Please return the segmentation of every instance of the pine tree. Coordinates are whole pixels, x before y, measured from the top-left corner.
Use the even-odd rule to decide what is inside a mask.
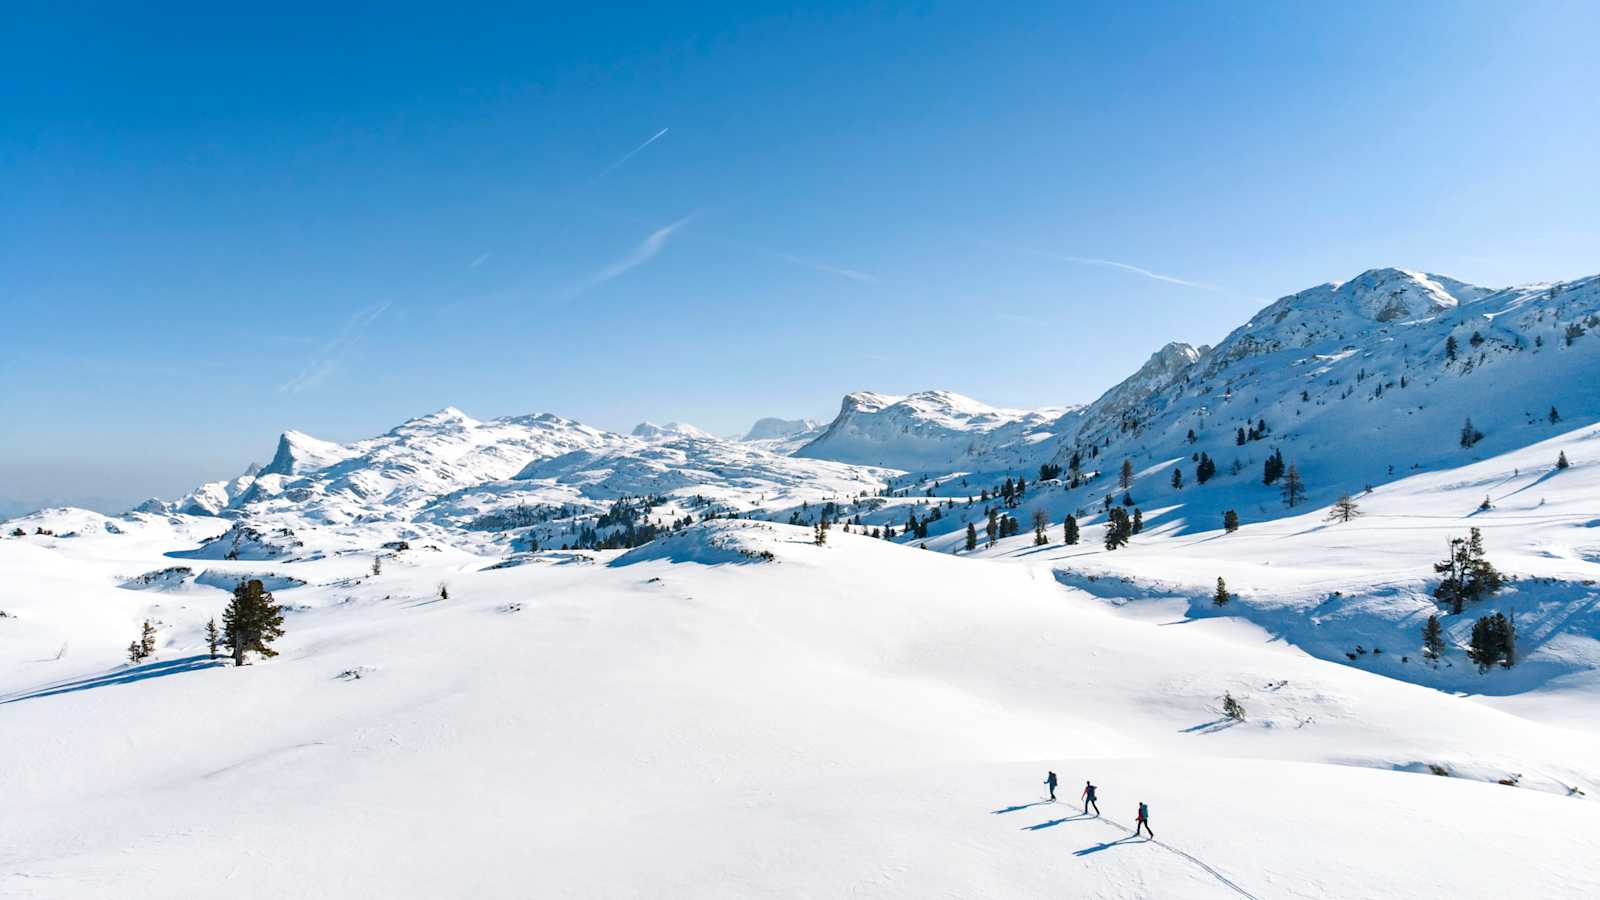
[[[1268,485],[1272,484],[1282,476],[1285,470],[1285,466],[1280,450],[1275,450],[1265,459],[1263,470],[1263,483]]]
[[[281,610],[259,579],[253,579],[247,582],[242,581],[236,586],[232,599],[223,614],[224,645],[229,648],[236,666],[243,666],[245,652],[254,651],[266,659],[278,654],[270,648],[271,642],[283,635]]]
[[[1243,446],[1247,440],[1247,436],[1244,427],[1239,427],[1236,431],[1236,446]]]
[[[1433,565],[1434,571],[1443,576],[1439,585],[1435,588],[1434,595],[1438,600],[1449,605],[1453,614],[1461,614],[1466,598],[1464,590],[1465,572],[1469,562],[1465,540],[1460,538],[1451,538],[1448,543],[1449,551],[1446,559]]]
[[[814,526],[814,544],[817,546],[823,546],[826,542],[826,530],[820,522]]]
[[[1144,524],[1141,510],[1135,507],[1131,522],[1131,534],[1139,534],[1143,531]]]
[[[1482,673],[1497,664],[1510,669],[1515,663],[1516,658],[1514,625],[1504,614],[1497,612],[1490,616],[1481,617],[1474,623],[1469,644],[1469,657]]]
[[[213,617],[207,623],[205,634],[209,657],[211,659],[216,659],[218,649],[222,641],[220,633],[217,627],[215,618]]]
[[[1485,549],[1480,530],[1475,527],[1469,528],[1468,549],[1468,592],[1474,598],[1487,596],[1497,592],[1501,588],[1503,581],[1502,577],[1498,572],[1485,558]]]
[[[1331,508],[1326,520],[1347,523],[1361,515],[1358,504],[1352,499],[1348,493],[1343,493],[1336,501]]]
[[[1561,417],[1556,407],[1552,406],[1549,411],[1548,416],[1548,420],[1550,424],[1556,424],[1561,421]]]
[[[1423,654],[1427,659],[1436,660],[1442,655],[1444,645],[1441,626],[1437,615],[1430,615],[1423,627],[1422,633],[1423,639]]]
[[[1063,526],[1063,542],[1067,545],[1075,545],[1079,542],[1080,536],[1080,530],[1076,519],[1074,515],[1068,514],[1065,519]]]
[[[1563,450],[1559,452],[1556,467],[1557,470],[1564,470],[1569,468],[1570,464]]]
[[[1196,468],[1195,479],[1198,484],[1204,484],[1216,473],[1216,466],[1214,461],[1206,454],[1203,451],[1200,455],[1199,463]]]
[[[1304,484],[1299,474],[1295,463],[1290,463],[1283,477],[1284,484],[1281,489],[1283,500],[1286,506],[1293,508],[1304,500],[1306,491]]]
[[[1230,509],[1225,511],[1224,516],[1224,528],[1226,533],[1232,533],[1238,530],[1239,526],[1239,518],[1235,510]]]
[[[1444,561],[1434,564],[1434,572],[1444,576],[1434,592],[1436,598],[1449,605],[1453,614],[1461,614],[1467,601],[1480,599],[1498,591],[1504,582],[1501,575],[1487,560],[1480,530],[1472,527],[1466,539],[1454,538],[1449,541],[1450,554]]]
[[[1113,507],[1107,513],[1108,518],[1104,537],[1105,549],[1110,550],[1115,550],[1127,544],[1132,532],[1131,522],[1126,512],[1118,507]]]
[[[1171,483],[1174,490],[1182,490],[1183,484],[1182,468],[1174,467],[1172,472]]]
[[[156,631],[149,621],[145,620],[142,625],[140,643],[142,658],[147,658],[154,655],[156,644]]]
[[[1042,509],[1035,509],[1033,513],[1032,522],[1035,534],[1034,544],[1037,546],[1049,544],[1046,532],[1049,525],[1049,519],[1047,513]]]
[[[447,582],[440,582],[437,586],[437,596],[442,601],[449,600],[450,598]]]
[[[1447,337],[1445,348],[1445,355],[1448,360],[1453,361],[1457,358],[1458,346],[1456,338],[1452,335]]]
[[[1220,607],[1227,605],[1232,598],[1226,586],[1225,581],[1221,576],[1217,578],[1215,594],[1213,596],[1213,602],[1215,606]]]
[[[1133,479],[1133,466],[1130,459],[1124,459],[1120,469],[1119,482],[1119,486],[1125,490],[1130,487]]]
[[[1465,421],[1460,434],[1459,441],[1461,448],[1470,448],[1482,439],[1484,435],[1473,424],[1469,417]]]
[[[138,639],[129,643],[127,650],[129,663],[136,664],[142,661],[144,657],[142,646]]]
[[[382,566],[381,557],[375,556],[372,561],[371,570],[371,576],[378,576],[382,574]]]
[[[966,528],[965,549],[969,552],[976,550],[977,540],[977,534],[974,524],[968,523]]]
[[[1236,699],[1231,696],[1231,692],[1225,692],[1223,700],[1223,713],[1229,719],[1235,721],[1244,721],[1246,717],[1245,711],[1242,705]]]

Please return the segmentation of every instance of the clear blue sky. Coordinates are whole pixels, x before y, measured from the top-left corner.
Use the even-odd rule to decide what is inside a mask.
[[[1422,268],[1492,285],[1600,272],[1600,5],[1532,3],[1330,4],[938,5],[789,9],[752,3],[474,11],[464,2],[417,9],[274,5],[272,16],[218,13],[219,5],[10,5],[0,25],[0,510],[60,500],[114,507],[264,462],[285,427],[348,441],[448,404],[482,417],[549,410],[610,429],[675,418],[731,434],[761,415],[831,415],[844,391],[949,388],[1006,406],[1089,401],[1169,339],[1214,342],[1271,298],[1381,264]]]

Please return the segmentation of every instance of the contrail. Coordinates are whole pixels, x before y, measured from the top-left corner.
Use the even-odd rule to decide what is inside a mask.
[[[669,128],[664,127],[631,151],[607,167],[595,176],[591,181],[598,180],[621,166],[656,141],[668,133]]]

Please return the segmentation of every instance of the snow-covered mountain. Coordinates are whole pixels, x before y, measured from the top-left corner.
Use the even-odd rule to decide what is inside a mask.
[[[1385,269],[1368,271],[1343,284],[1328,284],[1281,298],[1211,349],[1169,344],[1132,378],[1052,426],[1060,435],[1051,458],[1065,466],[1074,454],[1107,471],[1128,457],[1140,472],[1154,466],[1165,479],[1174,465],[1186,467],[1191,485],[1193,457],[1204,451],[1231,478],[1260,478],[1263,459],[1275,449],[1297,464],[1315,502],[1417,470],[1448,467],[1546,439],[1561,422],[1584,423],[1600,418],[1600,393],[1585,387],[1600,382],[1600,340],[1588,333],[1600,325],[1600,277],[1493,291],[1435,275]],[[1141,500],[1179,496],[1153,478],[1141,479]],[[1459,436],[1468,417],[1483,438],[1462,448]],[[1181,494],[1191,507],[1206,491]]]
[[[1048,427],[1062,415],[1063,409],[1022,410],[993,407],[950,391],[932,390],[900,397],[864,391],[847,394],[836,417],[817,438],[794,452],[797,456],[909,470],[957,469],[996,466],[997,461],[1036,455],[1032,448],[1054,437]]]
[[[474,485],[509,478],[533,460],[621,441],[622,437],[549,414],[479,421],[452,407],[408,421],[379,436],[345,445],[324,441],[296,431],[283,433],[269,465],[228,482],[207,484],[165,508],[173,512],[251,517],[272,513],[291,513],[307,521],[340,524],[361,520],[406,519],[439,496]]]
[[[1545,440],[1559,423],[1579,424],[1600,417],[1600,358],[1591,331],[1600,325],[1600,279],[1492,291],[1438,275],[1382,268],[1281,298],[1213,347],[1167,343],[1134,373],[1085,406],[1032,410],[1000,409],[945,390],[894,396],[861,391],[844,397],[838,416],[823,428],[805,420],[761,420],[741,442],[718,439],[690,425],[642,423],[625,437],[549,414],[478,421],[451,407],[405,423],[382,435],[346,446],[287,431],[266,466],[228,481],[207,484],[175,502],[142,504],[140,510],[259,519],[270,528],[380,521],[424,523],[481,533],[484,527],[535,517],[541,524],[513,538],[543,542],[577,533],[580,521],[621,498],[672,494],[767,518],[815,517],[808,504],[851,497],[835,514],[896,525],[908,519],[892,498],[867,501],[896,470],[943,476],[1033,475],[1047,461],[1066,470],[1047,505],[1089,513],[1108,493],[1169,511],[1167,521],[1195,531],[1212,527],[1226,508],[1252,520],[1289,514],[1260,472],[1267,455],[1280,452],[1298,467],[1313,506],[1348,492]],[[1218,469],[1215,478],[1200,486],[1194,469],[1202,452]],[[1113,476],[1125,459],[1139,474],[1129,492]],[[1463,449],[1458,435],[1469,416],[1483,440]],[[927,528],[933,536],[964,524],[948,518]],[[1184,469],[1184,488],[1171,485],[1173,469]]]
[[[815,420],[806,418],[788,420],[775,417],[766,417],[756,421],[741,439],[746,442],[769,441],[791,437],[818,428],[820,423]]]
[[[670,422],[665,425],[661,425],[648,421],[644,421],[635,426],[630,432],[631,436],[648,440],[669,440],[686,437],[693,438],[713,438],[714,436],[692,425],[678,422]]]

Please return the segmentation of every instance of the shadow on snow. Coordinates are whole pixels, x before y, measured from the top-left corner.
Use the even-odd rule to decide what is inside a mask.
[[[203,654],[176,659],[149,663],[41,687],[0,698],[0,705],[89,690],[113,685],[128,684],[148,679],[221,666],[225,664],[224,658],[212,659]]]

